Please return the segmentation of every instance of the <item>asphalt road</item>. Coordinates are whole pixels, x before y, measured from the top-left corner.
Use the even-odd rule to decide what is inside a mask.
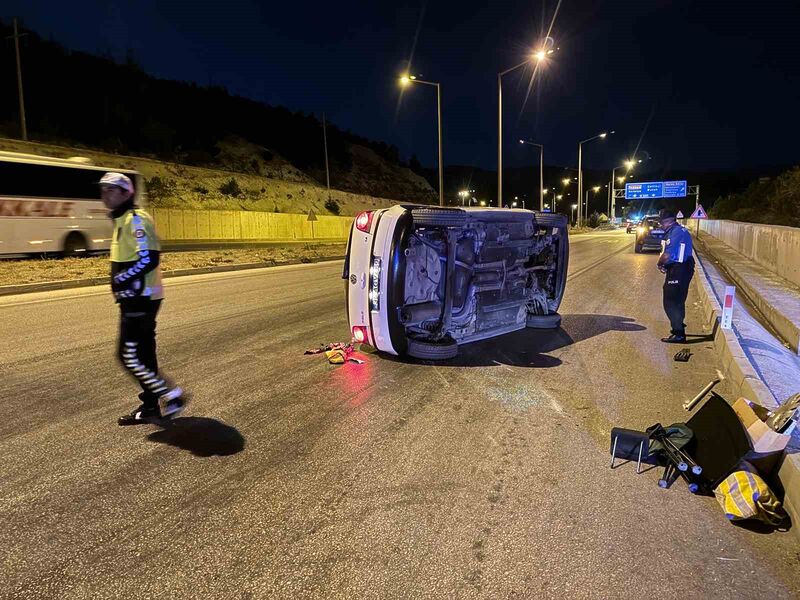
[[[714,498],[693,497],[680,480],[669,491],[657,488],[658,470],[636,475],[633,465],[609,470],[609,431],[613,424],[635,428],[687,419],[679,404],[710,380],[717,364],[709,342],[693,343],[690,363],[673,363],[674,348],[657,342],[667,331],[654,255],[634,255],[632,236],[613,232],[574,237],[561,332],[526,331],[464,347],[459,358],[445,364],[423,364],[370,354],[363,365],[330,366],[321,356],[303,356],[305,348],[348,338],[339,262],[170,279],[158,329],[163,370],[194,392],[194,404],[168,430],[149,426],[118,428],[115,417],[134,407],[136,390],[114,361],[115,308],[105,288],[91,288],[0,298],[0,597],[49,598],[426,598],[797,597],[800,592],[800,549],[791,533],[765,533],[728,524]],[[698,332],[699,315],[690,295],[689,329]]]

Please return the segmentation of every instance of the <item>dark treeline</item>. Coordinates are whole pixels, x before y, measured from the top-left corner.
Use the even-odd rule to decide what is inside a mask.
[[[766,177],[752,183],[741,193],[731,194],[719,199],[712,208],[711,216],[715,218],[800,227],[800,167],[795,167],[774,178]]]
[[[112,59],[69,50],[57,43],[43,39],[35,33],[26,31],[27,35],[21,40],[28,136],[39,141],[77,143],[114,152],[151,155],[161,159],[197,165],[213,165],[218,150],[215,144],[229,136],[238,136],[267,149],[262,159],[271,160],[270,151],[276,152],[300,169],[324,169],[321,120],[314,116],[231,95],[222,87],[204,87],[191,83],[156,79],[142,71],[131,55],[121,64]],[[13,137],[19,136],[18,104],[14,74],[16,70],[13,41],[5,39],[13,33],[11,25],[0,21],[0,34],[5,46],[0,54],[0,71],[5,79],[0,96],[0,130]],[[352,158],[348,150],[350,144],[366,145],[389,163],[403,166],[397,147],[382,142],[369,140],[341,130],[328,123],[328,151],[332,169],[350,171]]]

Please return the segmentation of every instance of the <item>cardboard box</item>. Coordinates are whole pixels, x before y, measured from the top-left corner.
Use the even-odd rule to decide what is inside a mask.
[[[791,430],[786,434],[777,433],[768,427],[765,422],[768,416],[768,410],[762,406],[749,401],[744,398],[739,398],[733,405],[733,409],[744,426],[753,448],[752,452],[744,458],[752,464],[764,475],[768,475],[777,463],[791,438]]]

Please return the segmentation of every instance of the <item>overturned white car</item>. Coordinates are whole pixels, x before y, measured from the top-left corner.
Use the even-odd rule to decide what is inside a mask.
[[[527,327],[558,328],[561,319],[557,312],[564,292],[569,254],[566,216],[517,209],[471,208],[437,208],[413,205],[399,205],[391,208],[359,213],[351,229],[344,269],[348,316],[353,338],[356,342],[368,344],[381,351],[424,359],[447,359],[457,355],[458,345],[507,333]]]

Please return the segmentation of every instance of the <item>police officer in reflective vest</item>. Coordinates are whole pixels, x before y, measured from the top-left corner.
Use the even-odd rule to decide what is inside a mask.
[[[123,174],[111,172],[105,174],[99,182],[102,199],[113,220],[113,231],[110,257],[111,261],[111,289],[121,310],[118,357],[127,371],[136,379],[143,391],[138,395],[142,405],[118,419],[119,425],[135,425],[177,415],[184,408],[187,398],[182,389],[169,383],[159,372],[156,354],[156,318],[163,296],[160,263],[160,245],[151,216],[134,203],[134,187],[132,181]]]
[[[686,342],[685,325],[685,303],[688,293],[689,285],[694,273],[695,262],[693,256],[693,248],[691,236],[686,228],[676,222],[676,215],[672,210],[664,209],[659,212],[662,227],[665,231],[664,248],[657,264],[659,270],[666,275],[663,287],[663,306],[671,325],[671,335],[660,340],[667,343],[682,343]]]

